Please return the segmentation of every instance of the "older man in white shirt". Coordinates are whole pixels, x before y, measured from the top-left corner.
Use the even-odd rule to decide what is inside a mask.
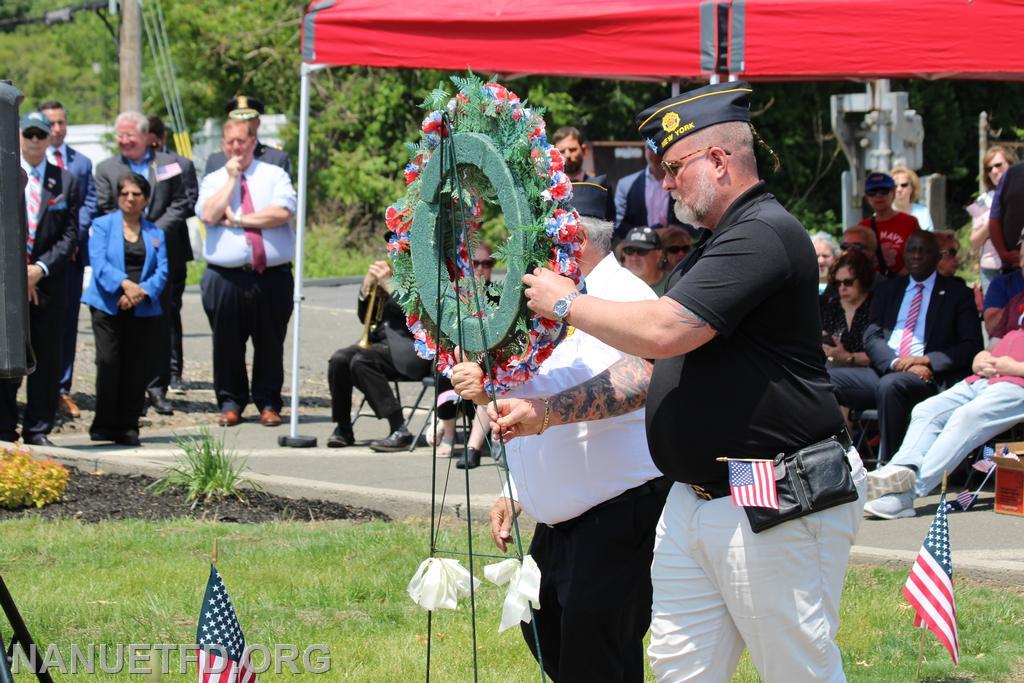
[[[281,424],[284,341],[292,309],[293,276],[291,268],[295,237],[290,221],[296,207],[296,194],[287,173],[282,168],[255,159],[256,133],[253,121],[227,120],[223,130],[223,150],[229,158],[225,166],[203,177],[195,212],[207,226],[204,256],[208,266],[201,283],[202,302],[211,326],[213,338],[214,388],[221,413],[219,425],[236,426],[250,398],[260,412],[260,424],[273,427]],[[251,337],[254,348],[251,393],[245,365],[245,346]]]
[[[535,614],[544,669],[553,680],[643,681],[643,638],[650,624],[652,592],[650,573],[656,526],[670,485],[653,463],[647,448],[642,403],[631,412],[609,419],[556,426],[536,435],[513,440],[506,445],[510,485],[491,509],[492,536],[502,551],[511,537],[512,511],[524,510],[539,521],[529,551],[541,570],[540,607]],[[611,371],[635,373],[641,383],[650,380],[650,364],[640,358],[631,358],[585,332],[571,330],[531,380],[510,392],[508,396],[546,397]],[[626,269],[609,253],[613,224],[584,216],[580,262],[585,292],[620,301],[656,299],[651,289]],[[463,396],[485,404],[480,380],[483,374],[477,364],[465,363],[457,365],[452,383]],[[523,636],[536,657],[532,625],[522,624]]]

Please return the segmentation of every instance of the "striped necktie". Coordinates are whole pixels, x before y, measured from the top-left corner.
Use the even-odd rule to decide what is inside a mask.
[[[922,305],[924,285],[923,283],[918,283],[914,286],[916,290],[909,309],[900,344],[899,357],[906,357],[911,355],[911,349],[914,339],[914,332]]]
[[[27,222],[28,226],[27,247],[28,254],[31,254],[34,244],[39,215],[41,191],[41,181],[38,169],[33,169],[29,176],[27,187],[28,191],[26,206],[27,212]]]

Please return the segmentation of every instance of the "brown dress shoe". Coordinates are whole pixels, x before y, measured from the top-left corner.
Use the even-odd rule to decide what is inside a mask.
[[[227,409],[222,412],[218,420],[218,425],[227,427],[238,425],[242,420],[239,411],[232,409]]]
[[[58,411],[67,416],[76,419],[80,417],[80,410],[69,394],[63,392],[59,394],[58,405]]]
[[[278,426],[283,423],[280,414],[275,410],[271,408],[266,408],[261,411],[260,418],[260,423],[264,426],[271,427]]]

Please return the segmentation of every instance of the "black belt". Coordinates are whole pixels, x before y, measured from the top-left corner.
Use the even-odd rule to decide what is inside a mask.
[[[730,496],[730,490],[728,482],[717,482],[698,484],[688,484],[695,494],[699,497],[705,500],[712,500],[725,497]],[[847,430],[844,426],[837,434],[825,440],[834,440],[840,444],[845,450],[849,451],[852,447],[852,440]]]
[[[549,527],[561,531],[567,531],[586,516],[598,510],[646,495],[668,491],[673,482],[667,477],[663,476],[648,481],[640,485],[627,490],[612,498],[595,505],[577,517],[554,524],[545,524]]]
[[[228,267],[212,264],[208,264],[209,268],[219,271],[232,272],[256,273],[255,269],[251,263],[248,263],[241,266],[235,267]],[[264,274],[292,267],[290,262],[289,262],[273,266],[267,266],[262,273],[257,273],[258,274]]]

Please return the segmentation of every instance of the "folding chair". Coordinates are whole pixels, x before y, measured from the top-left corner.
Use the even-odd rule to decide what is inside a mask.
[[[868,435],[868,428],[870,424],[875,424],[877,429],[878,413],[876,409],[869,409],[861,411],[856,411],[851,409],[849,413],[849,421],[856,426],[857,433],[854,444],[863,462],[874,461],[876,466],[883,464],[878,462],[876,455],[869,442]]]

